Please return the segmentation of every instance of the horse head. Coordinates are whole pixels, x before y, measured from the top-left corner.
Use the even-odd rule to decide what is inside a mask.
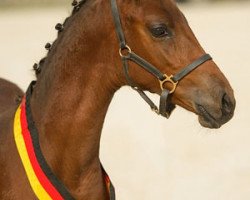
[[[168,75],[168,78],[182,70],[186,66],[203,56],[205,52],[201,46],[190,28],[186,19],[173,0],[157,0],[153,1],[147,0],[127,0],[127,1],[117,1],[117,8],[113,8],[113,14],[116,22],[119,13],[121,26],[117,33],[118,37],[118,41],[114,38],[116,45],[120,41],[120,53],[123,59],[128,57],[129,73],[129,78],[141,88],[151,92],[161,94],[164,87],[171,92],[171,104],[176,104],[198,115],[200,124],[205,127],[212,128],[218,128],[233,117],[235,106],[234,94],[229,82],[212,59],[208,59],[183,77],[181,80],[172,82],[172,80],[160,82],[143,68],[138,66],[138,62],[130,62],[134,59],[129,58],[128,54],[134,52],[141,57],[145,61],[151,64],[164,74]],[[119,27],[119,21],[115,23],[116,28]],[[126,41],[123,45],[122,36]]]

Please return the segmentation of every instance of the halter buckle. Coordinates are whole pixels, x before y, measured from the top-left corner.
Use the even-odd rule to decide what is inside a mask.
[[[172,88],[169,93],[170,94],[174,93],[178,84],[178,80],[176,83],[173,79],[173,75],[169,76],[168,77],[165,73],[164,75],[165,79],[163,80],[159,80],[161,89],[164,90],[164,84],[166,83],[170,83],[172,84]]]

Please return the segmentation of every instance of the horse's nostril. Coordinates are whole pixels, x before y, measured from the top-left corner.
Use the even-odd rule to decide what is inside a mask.
[[[232,107],[234,107],[232,101],[231,101],[229,96],[226,94],[224,94],[222,98],[222,110],[223,114],[228,114],[232,113],[234,108]]]

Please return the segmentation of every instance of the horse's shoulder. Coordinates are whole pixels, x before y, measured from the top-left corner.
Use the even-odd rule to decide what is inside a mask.
[[[16,166],[17,150],[13,150],[15,149],[15,145],[13,135],[15,109],[17,109],[15,107],[11,107],[0,114],[0,199],[18,199],[16,196],[12,186],[12,179],[13,181],[12,174]],[[12,171],[12,173],[9,172]]]
[[[15,84],[9,81],[0,78],[0,114],[6,111],[12,107],[18,107],[16,106],[20,103],[20,99],[21,99],[23,95],[23,91]]]

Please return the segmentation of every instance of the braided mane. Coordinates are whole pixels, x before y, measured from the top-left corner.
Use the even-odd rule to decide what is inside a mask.
[[[39,63],[35,63],[33,66],[33,69],[35,72],[37,78],[38,76],[41,72],[45,62],[49,54],[50,50],[56,41],[57,41],[58,37],[63,30],[69,19],[77,13],[82,7],[86,2],[88,0],[80,0],[82,1],[73,0],[72,4],[73,8],[72,12],[70,16],[66,18],[62,24],[60,23],[56,24],[55,28],[58,32],[57,38],[55,40],[52,44],[48,43],[45,45],[45,49],[49,51],[48,52],[46,56],[39,61]]]

